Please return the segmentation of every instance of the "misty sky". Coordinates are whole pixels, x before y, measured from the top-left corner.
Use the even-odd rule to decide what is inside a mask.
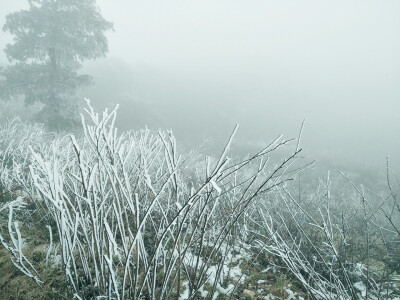
[[[142,70],[151,70],[146,86],[139,87],[143,99],[147,96],[156,109],[161,102],[166,108],[169,104],[178,105],[174,110],[181,110],[174,119],[172,112],[163,124],[177,131],[178,135],[191,130],[196,134],[213,136],[213,123],[225,127],[221,131],[228,135],[235,123],[240,123],[241,138],[257,143],[283,133],[289,137],[296,136],[302,120],[307,119],[303,140],[303,145],[311,155],[345,162],[350,161],[383,167],[387,153],[400,167],[400,17],[400,1],[394,0],[377,1],[363,0],[340,1],[234,0],[193,1],[185,0],[134,1],[130,0],[102,0],[97,2],[105,18],[114,23],[115,31],[107,33],[110,51],[108,58],[90,64],[116,60],[129,66],[139,78]],[[27,6],[25,0],[0,0],[0,23],[4,25],[4,16],[8,13]],[[2,32],[0,36],[0,48],[4,48],[10,37]],[[5,62],[5,56],[1,53],[0,62]],[[188,110],[194,106],[200,113]],[[135,102],[134,95],[127,97]],[[213,118],[222,118],[216,123]]]

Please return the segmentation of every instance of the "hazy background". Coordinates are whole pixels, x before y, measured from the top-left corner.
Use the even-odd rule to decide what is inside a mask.
[[[193,148],[207,138],[210,149],[223,145],[236,123],[240,124],[238,139],[235,145],[241,151],[259,147],[282,133],[288,138],[296,137],[303,119],[307,119],[302,143],[308,156],[337,167],[377,168],[384,170],[385,156],[389,155],[394,168],[400,169],[400,20],[400,0],[377,1],[265,0],[240,1],[236,0],[191,1],[187,0],[140,1],[136,0],[98,0],[104,18],[114,23],[115,31],[107,33],[110,52],[106,58],[87,63],[82,71],[95,77],[95,85],[83,91],[81,95],[92,99],[92,103],[99,108],[120,103],[119,125],[124,129],[148,127],[173,129],[180,142]],[[27,0],[0,0],[0,22],[2,27],[6,13],[27,7]],[[10,36],[0,32],[0,49],[10,40]],[[7,63],[3,52],[0,53],[0,66]]]

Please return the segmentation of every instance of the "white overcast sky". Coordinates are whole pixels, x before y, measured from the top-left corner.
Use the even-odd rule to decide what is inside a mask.
[[[384,70],[399,51],[400,19],[397,14],[400,10],[400,1],[394,0],[375,1],[341,0],[330,1],[312,0],[279,0],[274,1],[262,0],[212,0],[193,1],[189,0],[149,0],[145,1],[125,0],[101,0],[97,2],[104,16],[115,24],[115,32],[109,34],[110,54],[134,62],[156,65],[213,65],[249,65],[272,64],[296,67],[308,67],[313,69],[330,66],[338,66],[357,67],[361,69],[372,68],[371,73]],[[4,16],[8,13],[28,5],[26,0],[0,0],[0,21],[4,24]],[[1,43],[3,47],[7,39],[2,36]]]

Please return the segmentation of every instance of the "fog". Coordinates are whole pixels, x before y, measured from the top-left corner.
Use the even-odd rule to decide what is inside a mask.
[[[82,72],[94,76],[95,84],[81,92],[82,97],[88,97],[100,108],[120,103],[119,126],[124,129],[148,127],[172,129],[183,144],[194,147],[206,140],[210,148],[222,146],[236,123],[240,124],[236,145],[242,151],[263,145],[281,133],[287,138],[297,137],[302,121],[306,119],[301,145],[309,157],[337,167],[349,165],[384,169],[387,154],[395,167],[400,168],[400,34],[400,1],[285,1],[238,1],[234,0],[204,1],[154,1],[102,0],[97,2],[105,18],[114,23],[114,31],[106,33],[109,40],[109,53],[107,57],[91,62],[86,62]],[[28,6],[24,0],[0,0],[0,23],[4,24],[6,14]],[[12,40],[10,36],[1,31],[0,48]],[[2,51],[0,61],[2,65],[8,64]]]

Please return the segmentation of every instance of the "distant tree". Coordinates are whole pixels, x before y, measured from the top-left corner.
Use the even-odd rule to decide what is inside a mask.
[[[62,127],[73,125],[77,115],[77,92],[81,86],[85,86],[91,83],[91,77],[87,75],[80,75],[76,72],[81,68],[83,61],[105,56],[108,51],[108,41],[104,34],[105,31],[112,29],[113,25],[102,17],[95,0],[29,0],[29,9],[15,12],[7,15],[3,30],[13,35],[13,43],[7,45],[4,50],[11,65],[1,71],[0,76],[4,78],[0,85],[2,97],[11,99],[20,95],[24,96],[26,105],[37,102],[43,103],[44,107],[37,117],[54,129],[58,130]]]

